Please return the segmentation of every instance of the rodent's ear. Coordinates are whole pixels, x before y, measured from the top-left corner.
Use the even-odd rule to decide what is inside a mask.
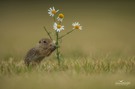
[[[38,42],[41,43],[41,41]]]

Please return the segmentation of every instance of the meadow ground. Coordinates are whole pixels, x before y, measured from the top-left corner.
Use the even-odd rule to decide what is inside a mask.
[[[93,57],[83,57],[85,56],[80,57],[79,55],[76,55],[71,57],[63,58],[61,62],[61,66],[58,66],[57,60],[56,59],[52,57],[45,60],[38,66],[32,67],[27,68],[24,64],[23,59],[19,60],[18,59],[13,57],[9,57],[8,59],[2,59],[0,62],[0,85],[1,89],[46,89],[44,88],[51,89],[55,89],[53,88],[60,89],[67,89],[71,88],[76,89],[91,89],[89,88],[95,89],[99,89],[97,88],[103,89],[107,88],[112,89],[134,89],[135,87],[135,78],[134,80],[135,74],[135,57],[119,56],[105,55],[98,57],[99,56]],[[122,82],[120,84],[120,81],[124,81]]]
[[[2,14],[0,14],[1,19],[0,24],[0,89],[63,89],[135,89],[135,34],[134,36],[135,30],[135,11],[134,13],[135,6],[135,2],[130,2],[126,1],[122,2],[78,2],[76,6],[76,2],[68,3],[70,2],[61,2],[55,3],[50,1],[46,2],[16,2],[18,1],[10,2],[4,2],[4,1],[0,3]],[[65,15],[63,25],[64,23],[66,29],[59,34],[63,34],[72,29],[71,24],[76,21],[79,21],[83,28],[81,31],[77,30],[72,33],[63,39],[61,45],[61,66],[57,66],[57,61],[55,56],[55,52],[49,57],[44,60],[39,66],[27,68],[23,62],[24,57],[27,51],[37,43],[39,39],[47,36],[43,28],[44,24],[50,31],[53,31],[52,26],[52,18],[47,14],[47,10],[50,6],[54,6],[62,11]]]

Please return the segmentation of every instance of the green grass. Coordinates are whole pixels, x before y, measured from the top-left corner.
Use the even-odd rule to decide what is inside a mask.
[[[104,58],[96,59],[91,57],[81,58],[82,57],[75,58],[77,57],[69,58],[65,58],[61,59],[61,64],[59,67],[57,61],[55,58],[47,60],[45,60],[39,65],[32,67],[34,66],[31,66],[27,68],[25,64],[24,63],[23,59],[21,60],[14,59],[13,57],[9,57],[8,59],[4,60],[0,60],[0,73],[1,77],[3,75],[18,74],[30,72],[36,71],[35,72],[50,72],[69,71],[74,72],[79,74],[82,73],[87,74],[108,73],[115,73],[119,72],[126,73],[130,74],[135,73],[134,69],[135,67],[135,57],[114,57],[114,58],[109,56]]]
[[[43,61],[40,65],[33,67],[31,67],[27,68],[24,64],[23,59],[19,60],[12,57],[7,58],[9,59],[4,60],[0,60],[0,85],[1,89],[28,89],[55,89],[53,88],[60,89],[71,89],[69,88],[78,89],[91,89],[89,88],[95,89],[99,89],[97,88],[103,89],[107,88],[112,89],[134,89],[135,87],[135,81],[134,77],[135,71],[135,57],[116,56],[114,57],[110,55],[107,56],[94,58],[92,57],[75,57],[63,58],[61,62],[61,66],[58,66],[58,61],[54,58],[46,60]],[[116,85],[115,83],[119,81],[120,80],[122,80],[130,82],[130,84],[126,86],[127,85]]]

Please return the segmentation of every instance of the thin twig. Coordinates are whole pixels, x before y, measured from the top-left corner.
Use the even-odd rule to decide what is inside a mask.
[[[74,31],[75,30],[72,30],[68,32],[60,37],[58,38],[61,39],[67,35]]]
[[[52,41],[52,38],[50,34],[47,30],[45,26],[44,27],[44,28],[46,32]]]

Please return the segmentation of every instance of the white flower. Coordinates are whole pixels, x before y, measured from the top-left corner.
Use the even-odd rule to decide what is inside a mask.
[[[64,17],[64,15],[62,13],[58,15],[57,20],[61,22],[63,21]]]
[[[80,26],[79,22],[75,22],[72,24],[73,28],[73,29],[77,29],[82,30],[82,26]]]
[[[64,30],[64,26],[60,25],[56,23],[54,23],[53,28],[55,30],[58,32],[61,32],[59,31]]]
[[[48,14],[53,17],[59,10],[55,10],[55,8],[53,7],[48,9]]]

